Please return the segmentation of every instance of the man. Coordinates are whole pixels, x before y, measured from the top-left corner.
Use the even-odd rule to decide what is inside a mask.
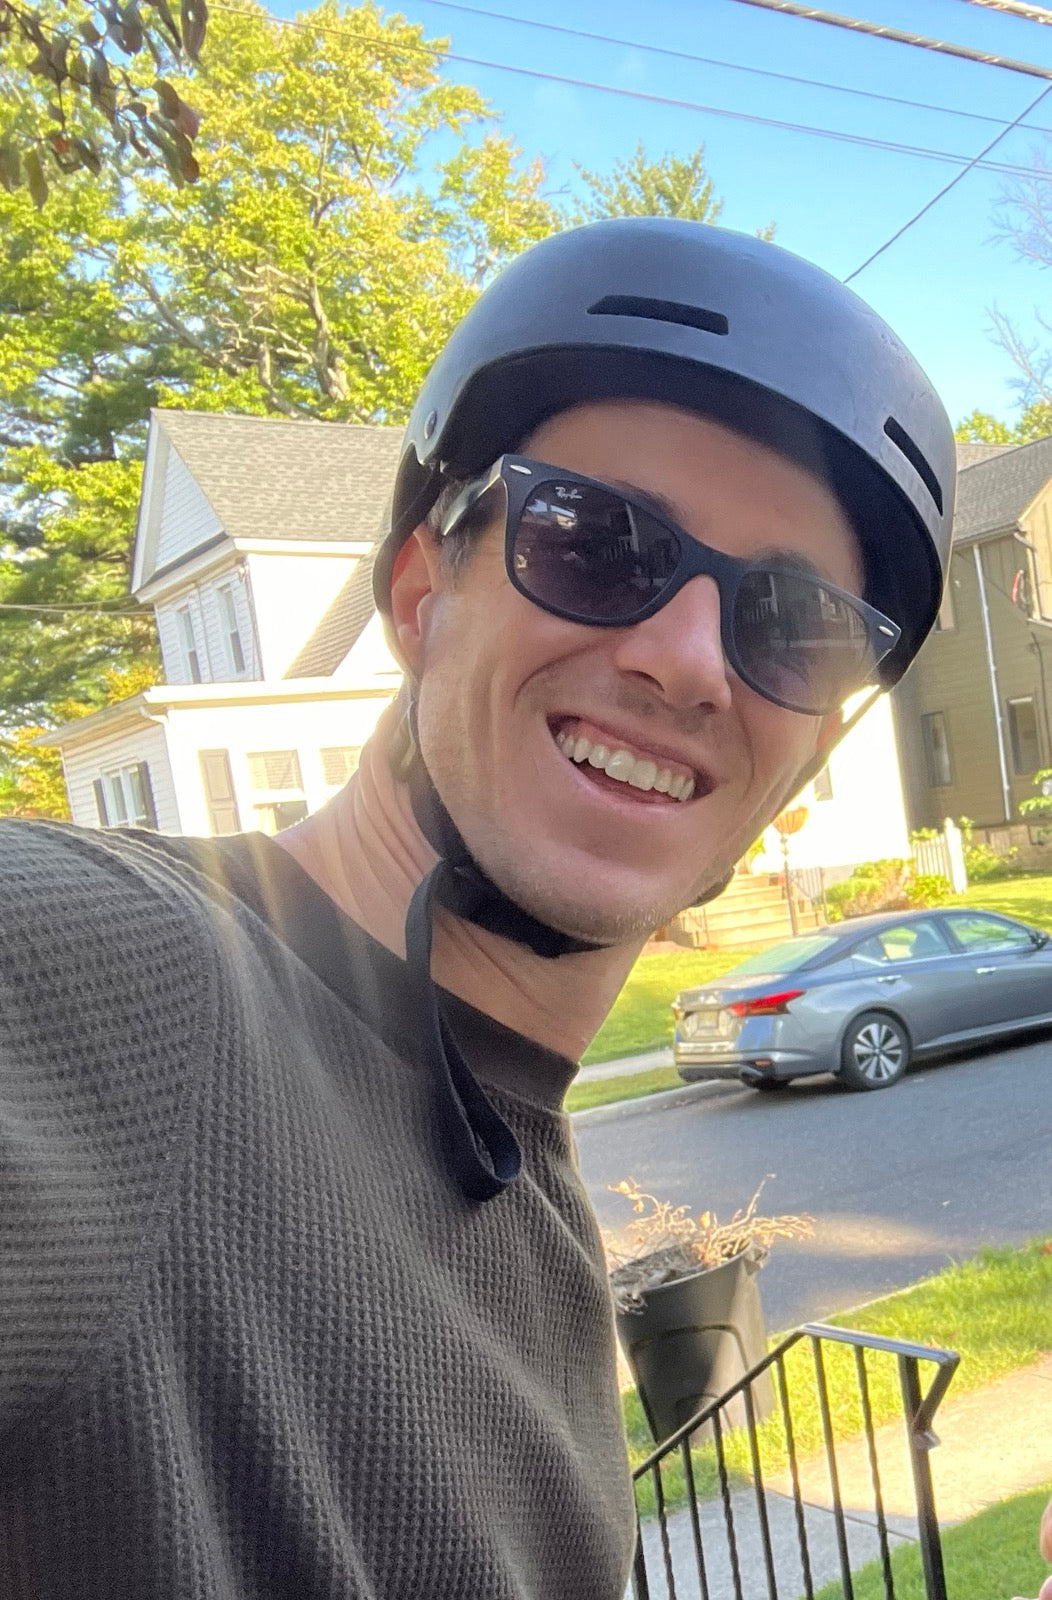
[[[634,1540],[603,1259],[560,1105],[580,1051],[600,1023],[652,926],[719,889],[740,853],[829,752],[848,693],[899,678],[937,615],[953,505],[953,437],[932,388],[887,328],[834,280],[768,244],[688,223],[635,220],[598,224],[550,239],[521,258],[480,300],[435,363],[410,422],[375,587],[407,684],[336,801],[277,840],[192,841],[10,824],[0,852],[0,1166],[5,1186],[0,1293],[0,1571],[4,1597],[204,1596],[353,1600],[621,1600]]]

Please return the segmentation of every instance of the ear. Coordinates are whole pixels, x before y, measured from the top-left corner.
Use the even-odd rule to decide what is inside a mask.
[[[401,654],[410,671],[417,672],[420,666],[427,611],[432,598],[441,586],[439,547],[429,529],[421,523],[401,547],[393,565],[391,583],[391,615]]]

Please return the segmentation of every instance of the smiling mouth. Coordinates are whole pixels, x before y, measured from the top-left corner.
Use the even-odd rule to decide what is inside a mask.
[[[580,726],[570,723],[552,731],[555,742],[566,758],[600,783],[604,778],[620,786],[651,796],[654,801],[663,796],[669,801],[687,803],[698,793],[709,793],[709,787],[700,774],[683,765],[641,753],[614,738],[587,735]]]

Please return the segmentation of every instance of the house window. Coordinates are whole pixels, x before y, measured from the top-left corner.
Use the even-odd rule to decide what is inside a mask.
[[[1010,738],[1014,773],[1019,776],[1032,776],[1041,765],[1037,722],[1033,697],[1010,699],[1008,705]]]
[[[922,736],[927,768],[929,787],[949,786],[953,781],[953,773],[946,714],[942,712],[935,712],[921,717]]]
[[[820,770],[813,780],[813,792],[815,801],[830,801],[833,797],[833,788],[828,764]]]
[[[298,752],[294,750],[255,752],[248,755],[250,777],[253,789],[260,792],[281,791],[302,791],[302,781]]]
[[[246,669],[246,661],[238,622],[236,606],[233,592],[230,585],[219,588],[218,593],[227,640],[228,655],[234,674],[244,673]]]
[[[258,797],[254,805],[258,827],[265,833],[274,834],[302,820],[309,812],[302,790],[302,780],[298,751],[292,750],[250,753],[247,758],[252,786]]]
[[[360,747],[329,747],[320,750],[324,781],[327,786],[335,788],[344,785],[357,769],[361,752]]]
[[[193,620],[189,606],[183,606],[176,613],[178,619],[185,666],[189,681],[193,683],[200,683],[202,679],[196,636]]]
[[[103,826],[130,826],[157,829],[157,817],[148,764],[142,762],[103,772],[93,785],[99,822]]]

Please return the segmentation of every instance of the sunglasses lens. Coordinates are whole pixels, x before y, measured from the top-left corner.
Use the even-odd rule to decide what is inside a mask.
[[[733,611],[733,637],[743,673],[757,691],[797,710],[813,714],[832,711],[867,680],[875,664],[865,617],[846,600],[807,576],[758,570],[747,573],[738,588]]]
[[[675,534],[628,505],[616,493],[582,484],[552,480],[533,488],[516,530],[513,553],[515,578],[521,589],[544,608],[589,621],[612,623],[630,620],[659,596],[676,570],[680,549]]]

